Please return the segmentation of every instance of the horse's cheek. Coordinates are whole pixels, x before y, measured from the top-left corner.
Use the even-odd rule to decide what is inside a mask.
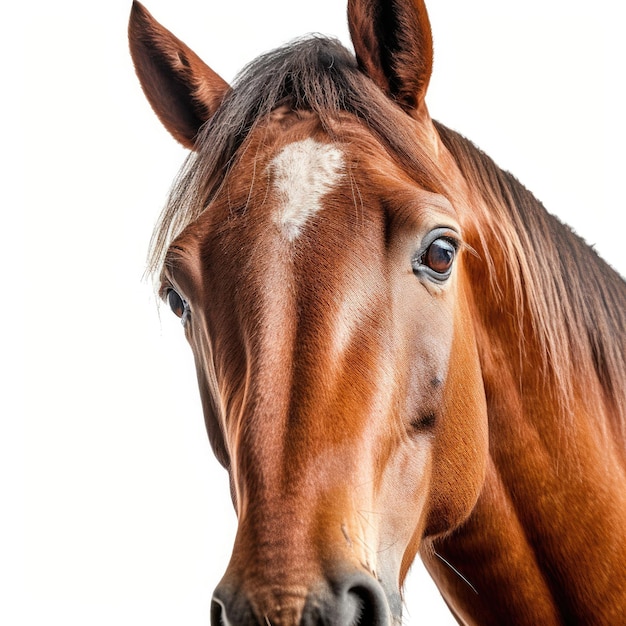
[[[394,567],[399,568],[401,581],[403,580],[420,547],[422,537],[427,520],[428,511],[429,485],[432,478],[432,438],[426,434],[405,441],[399,446],[385,470],[383,485],[380,491],[382,497],[377,509],[385,512],[385,519],[380,531],[379,546],[389,552],[394,551]]]
[[[437,535],[451,531],[465,521],[473,509],[483,487],[488,459],[487,407],[474,335],[469,324],[464,323],[464,315],[460,307],[454,334],[448,372],[443,397],[443,414],[436,431],[433,446],[433,464],[430,500],[430,511],[426,531],[427,535]]]

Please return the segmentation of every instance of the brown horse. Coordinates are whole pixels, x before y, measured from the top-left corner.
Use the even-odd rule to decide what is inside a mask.
[[[431,119],[424,102],[432,67],[431,31],[422,0],[348,0],[348,17],[356,58],[334,40],[310,37],[258,58],[239,77],[232,88],[136,3],[129,24],[132,55],[146,96],[169,132],[192,151],[155,232],[150,267],[161,276],[161,293],[182,321],[195,358],[208,434],[217,458],[227,469],[239,525],[230,564],[212,599],[212,624],[341,625],[401,623],[401,586],[418,551],[460,624],[625,624],[626,620],[626,283],[581,240],[550,215],[528,191],[465,139]]]

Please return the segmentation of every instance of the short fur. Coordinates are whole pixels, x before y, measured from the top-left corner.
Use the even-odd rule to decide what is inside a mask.
[[[623,279],[566,226],[550,214],[514,177],[498,168],[490,158],[457,133],[437,123],[438,132],[464,174],[479,189],[491,212],[478,242],[473,242],[487,268],[490,282],[497,297],[517,303],[519,312],[527,309],[531,317],[530,324],[542,347],[546,372],[552,372],[563,408],[567,411],[573,383],[570,373],[591,360],[596,374],[603,383],[618,429],[623,433],[626,424],[625,381],[622,373],[626,368],[626,287]],[[426,153],[416,152],[416,140],[400,133],[396,115],[400,115],[360,71],[354,57],[336,40],[311,36],[257,58],[239,76],[220,108],[199,134],[196,152],[189,154],[153,236],[149,265],[150,271],[158,274],[169,243],[203,212],[219,188],[249,134],[265,116],[282,105],[315,113],[332,136],[342,133],[331,121],[339,111],[358,117],[424,188],[437,192],[446,191],[443,176]],[[506,266],[496,266],[494,256],[506,262]]]
[[[212,602],[212,623],[296,625],[357,622],[383,626],[401,622],[400,587],[418,551],[454,615],[465,624],[615,624],[626,620],[626,591],[621,583],[626,552],[626,282],[516,181],[462,136],[431,120],[424,102],[432,65],[431,31],[423,0],[349,0],[349,23],[357,58],[332,39],[311,36],[263,56],[245,68],[231,89],[190,50],[135,3],[131,20],[131,49],[146,96],[171,134],[194,151],[181,171],[153,237],[149,266],[172,298],[194,352],[207,430],[217,457],[228,470],[239,523],[232,559]],[[303,232],[291,239],[275,222],[282,198],[271,164],[285,147],[310,138],[340,152],[346,175],[335,178],[318,199],[321,207],[294,222]],[[307,205],[299,199],[295,215]]]

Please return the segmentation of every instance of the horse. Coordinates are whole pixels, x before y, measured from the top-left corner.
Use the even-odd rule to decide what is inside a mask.
[[[433,63],[432,34],[423,0],[348,0],[348,19],[354,54],[330,37],[307,36],[257,58],[230,85],[135,1],[129,27],[131,55],[145,95],[166,129],[190,151],[154,232],[148,266],[159,279],[159,293],[181,320],[194,356],[208,437],[217,459],[227,469],[238,526],[229,565],[211,600],[212,625],[401,625],[403,580],[418,553],[457,621],[462,624],[626,624],[626,283],[591,247],[553,216],[518,181],[465,138],[430,117],[425,101]]]

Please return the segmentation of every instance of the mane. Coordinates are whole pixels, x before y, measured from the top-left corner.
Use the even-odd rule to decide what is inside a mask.
[[[521,319],[525,310],[528,314],[543,355],[545,374],[552,377],[560,406],[567,414],[577,376],[580,395],[586,392],[580,389],[580,381],[588,381],[588,372],[584,369],[590,364],[604,391],[607,404],[622,435],[626,435],[626,281],[582,239],[545,209],[539,201],[509,173],[502,170],[491,159],[464,137],[440,124],[435,123],[444,145],[448,148],[471,187],[478,190],[490,213],[487,227],[491,232],[482,234],[483,240],[489,240],[505,253],[498,257],[507,263],[507,267],[496,267],[491,252],[482,246],[481,255],[486,263],[495,298],[506,299],[515,302],[517,319]]]
[[[514,306],[517,320],[528,314],[543,355],[545,373],[552,377],[560,405],[566,413],[573,393],[575,373],[590,362],[620,428],[626,435],[626,283],[588,245],[554,217],[511,175],[504,171],[466,139],[436,122],[441,139],[456,161],[470,188],[478,191],[487,210],[479,249],[495,298]],[[196,152],[191,153],[179,173],[152,237],[147,271],[154,276],[160,273],[165,253],[176,236],[199,217],[219,191],[229,171],[245,147],[246,138],[279,106],[314,112],[331,138],[341,139],[341,127],[332,122],[341,111],[356,116],[421,187],[434,192],[447,194],[445,178],[436,163],[420,146],[420,139],[407,133],[404,112],[394,104],[359,70],[354,56],[336,40],[317,36],[310,36],[258,57],[240,73],[216,113],[199,132]],[[500,267],[494,258],[505,259],[506,267]],[[491,246],[503,252],[498,256]]]

